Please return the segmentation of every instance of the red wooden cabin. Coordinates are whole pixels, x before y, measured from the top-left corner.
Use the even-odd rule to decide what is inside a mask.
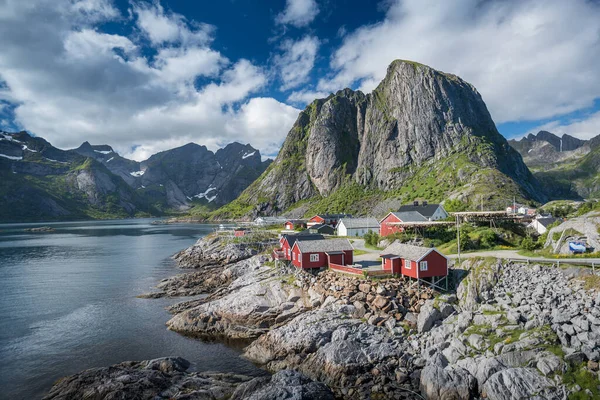
[[[290,261],[292,260],[291,250],[295,242],[299,240],[322,240],[325,238],[321,235],[317,234],[283,234],[279,240],[280,248],[274,250],[273,257],[280,260],[284,259]]]
[[[335,228],[340,219],[345,218],[350,218],[353,216],[349,214],[321,214],[313,216],[308,222],[306,226],[311,227],[315,225],[322,224],[332,226],[330,227]]]
[[[234,231],[234,236],[236,237],[240,237],[245,236],[248,230],[247,228],[236,228]]]
[[[407,212],[391,212],[384,218],[380,222],[380,236],[383,237],[396,233],[402,232],[405,229],[400,226],[394,224],[396,223],[403,222],[418,222],[427,221],[427,219],[423,216],[417,212],[411,211]]]
[[[395,274],[399,273],[406,276],[417,279],[434,278],[446,277],[448,274],[448,259],[436,249],[416,246],[396,242],[384,249],[384,254],[381,255],[382,259],[382,268]]]
[[[350,242],[346,239],[333,239],[329,240],[313,240],[307,241],[301,240],[297,240],[292,247],[292,264],[298,268],[307,269],[320,268],[327,267],[330,262],[341,265],[346,265],[353,264],[353,248]]]
[[[305,229],[307,226],[306,222],[302,220],[287,220],[284,226],[286,230],[288,230]]]

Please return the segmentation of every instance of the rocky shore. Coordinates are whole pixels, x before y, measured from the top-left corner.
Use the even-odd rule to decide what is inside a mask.
[[[230,385],[237,387],[232,398],[329,398],[332,392],[336,398],[435,399],[594,399],[600,396],[598,364],[600,360],[600,294],[594,280],[583,281],[588,271],[532,265],[502,264],[494,259],[470,259],[452,270],[453,293],[441,295],[413,286],[402,278],[366,280],[325,271],[315,276],[286,267],[276,267],[266,251],[250,243],[240,243],[215,236],[206,238],[174,256],[180,267],[194,270],[165,280],[158,285],[162,295],[181,296],[204,293],[206,297],[176,304],[168,310],[174,315],[167,323],[168,328],[187,335],[213,339],[241,339],[250,341],[242,355],[276,375],[271,378],[260,378],[265,391],[283,375],[302,383],[296,397],[277,396],[272,391],[262,397],[240,388],[260,385],[242,379]],[[61,381],[50,393],[62,393],[66,387]],[[306,391],[302,385],[320,385],[318,390]]]

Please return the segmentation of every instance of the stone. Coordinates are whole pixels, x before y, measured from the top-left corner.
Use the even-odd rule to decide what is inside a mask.
[[[421,309],[417,319],[417,329],[420,333],[429,331],[433,327],[434,323],[442,319],[442,315],[439,310],[434,307],[432,301],[427,301]]]
[[[331,390],[324,384],[319,382],[315,382],[298,372],[290,370],[283,370],[278,372],[269,378],[256,378],[239,386],[231,396],[231,400],[260,400],[264,399],[283,400],[333,400],[334,396]]]
[[[555,388],[555,384],[549,379],[538,374],[535,369],[529,368],[509,368],[498,372],[489,377],[481,390],[482,396],[490,400],[508,400],[537,398],[547,400],[562,400],[562,394]]]
[[[574,352],[565,356],[565,361],[573,365],[578,365],[582,363],[587,360],[587,358],[585,354],[581,352]]]
[[[468,400],[472,398],[476,390],[476,382],[474,377],[465,369],[458,367],[449,367],[443,368],[436,365],[428,365],[421,371],[420,382],[420,390],[422,395],[427,399],[443,399]]]

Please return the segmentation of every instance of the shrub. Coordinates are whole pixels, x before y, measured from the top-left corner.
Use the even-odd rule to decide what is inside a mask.
[[[537,247],[537,243],[534,242],[531,237],[525,237],[521,242],[521,247],[525,250],[532,251],[536,249]]]

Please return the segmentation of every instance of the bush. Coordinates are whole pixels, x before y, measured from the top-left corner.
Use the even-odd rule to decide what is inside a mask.
[[[492,230],[491,229],[489,230],[483,231],[480,237],[480,245],[483,247],[490,248],[495,246],[497,237],[496,233]]]
[[[537,243],[533,241],[531,237],[525,237],[521,242],[521,246],[524,250],[531,251],[535,250],[537,247]]]
[[[377,247],[377,246],[379,242],[379,235],[371,230],[370,230],[364,235],[365,245],[373,247]]]

